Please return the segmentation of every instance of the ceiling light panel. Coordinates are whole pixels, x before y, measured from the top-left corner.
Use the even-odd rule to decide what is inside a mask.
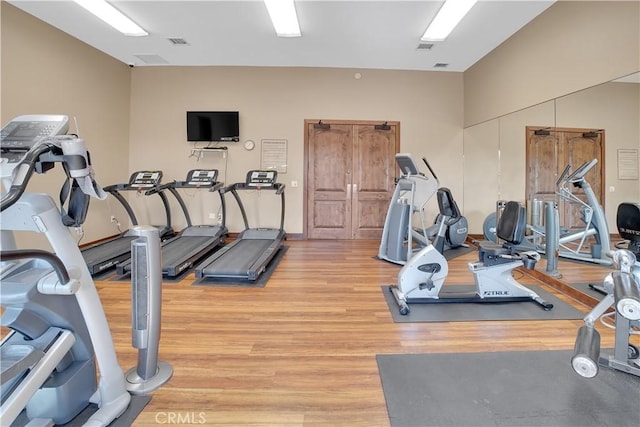
[[[435,17],[421,38],[422,41],[444,41],[450,33],[458,24],[475,4],[478,0],[447,0],[440,9]]]
[[[277,35],[280,37],[300,37],[301,33],[295,7],[294,0],[263,0]]]
[[[145,30],[110,4],[103,0],[73,0],[78,4],[120,32],[128,36],[147,36],[148,34]]]

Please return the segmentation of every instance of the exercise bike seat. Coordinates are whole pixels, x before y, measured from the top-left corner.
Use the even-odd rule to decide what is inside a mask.
[[[524,238],[526,227],[526,208],[516,201],[508,201],[506,205],[497,225],[496,234],[498,238],[505,242],[501,244],[488,241],[482,241],[479,245],[479,260],[487,266],[513,261],[513,257],[508,257],[516,254],[516,246],[521,243]]]

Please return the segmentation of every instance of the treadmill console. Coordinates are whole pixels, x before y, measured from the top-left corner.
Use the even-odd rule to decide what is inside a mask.
[[[403,175],[418,175],[419,172],[417,166],[413,160],[411,154],[407,153],[397,153],[395,157],[396,163],[399,168],[402,172]]]
[[[273,170],[252,170],[247,173],[246,181],[245,183],[247,187],[257,188],[268,187],[273,187],[276,183],[277,171]]]
[[[0,145],[2,152],[2,162],[11,163],[19,163],[27,152],[37,143],[48,137],[67,134],[68,126],[68,117],[64,115],[23,115],[15,118],[9,123],[3,127],[0,133]]]
[[[214,169],[209,170],[193,170],[189,171],[186,178],[185,183],[191,186],[198,187],[203,186],[210,185],[216,182],[218,171]]]
[[[129,186],[133,188],[142,189],[155,187],[159,185],[162,177],[162,171],[140,171],[132,174],[129,181]]]

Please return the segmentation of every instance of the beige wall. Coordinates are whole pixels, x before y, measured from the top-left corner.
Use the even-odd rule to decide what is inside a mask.
[[[464,73],[465,97],[465,126],[472,125],[623,76],[640,71],[640,1],[558,1],[526,26]]]
[[[128,66],[104,54],[2,1],[1,32],[1,123],[5,124],[16,116],[24,114],[65,114],[77,120],[79,131],[72,120],[70,132],[79,134],[85,139],[90,151],[98,181],[104,185],[128,179],[128,155],[130,70]],[[120,211],[116,201],[93,201],[85,228],[85,235],[81,242],[89,242],[118,232],[110,222],[109,206],[113,206],[115,213]],[[45,175],[35,175],[29,186],[29,190],[50,193],[56,200],[65,177],[60,165]],[[43,248],[43,240],[38,237],[19,237],[19,243],[25,238]]]
[[[215,168],[221,170],[221,179],[228,183],[244,181],[247,170],[261,168],[261,139],[286,139],[288,143],[287,173],[279,175],[279,180],[286,184],[286,229],[288,233],[303,233],[304,150],[304,119],[398,120],[401,124],[401,150],[412,152],[417,159],[426,156],[438,174],[442,184],[450,187],[455,194],[462,191],[462,74],[454,73],[307,68],[213,67],[139,67],[133,69],[131,107],[130,170],[161,169],[165,174],[165,180],[184,179],[187,171],[194,168]],[[229,146],[227,159],[216,153],[207,153],[201,160],[190,156],[192,144],[186,142],[185,115],[186,110],[239,110],[241,143]],[[277,198],[262,195],[258,206],[255,194],[242,194],[247,202],[248,215],[252,226],[277,226],[279,211]],[[219,203],[214,197],[193,196],[186,201],[191,207],[194,222],[210,223],[209,214],[216,214]],[[232,232],[243,229],[234,201],[229,197],[229,227]],[[256,141],[256,150],[246,151],[241,142],[248,139]],[[163,219],[156,208],[147,214],[150,222]],[[298,181],[298,188],[291,187],[291,181]],[[176,211],[176,224],[183,220]],[[353,78],[357,71],[362,75],[360,79]]]
[[[524,162],[524,126],[545,121],[570,126],[555,116],[555,109],[566,111],[576,127],[591,127],[593,116],[581,121],[582,109],[548,100],[640,69],[638,42],[639,2],[564,2],[560,1],[465,73],[454,73],[304,68],[218,67],[139,67],[132,69],[3,2],[2,7],[2,123],[19,114],[39,112],[64,113],[77,118],[81,133],[89,145],[99,181],[105,185],[126,180],[132,171],[140,169],[163,169],[166,180],[182,179],[191,168],[219,168],[221,179],[228,183],[243,180],[247,169],[260,167],[260,139],[288,139],[288,169],[279,179],[287,185],[287,232],[302,233],[304,119],[400,120],[401,124],[401,150],[429,158],[443,185],[450,187],[468,218],[473,233],[481,229],[482,218],[494,208],[496,199],[524,194],[524,174],[517,174]],[[242,140],[253,139],[258,146],[248,153],[240,143],[230,147],[227,158],[211,153],[199,159],[192,156],[185,134],[185,110],[240,110]],[[617,138],[613,125],[620,103],[611,105],[607,125],[607,187],[614,185],[617,191],[607,199],[608,218],[618,200],[638,199],[638,183],[615,183],[615,148],[638,146],[637,117]],[[93,202],[83,243],[118,232],[108,219],[115,214],[126,228],[127,220],[117,203],[111,198],[106,202]],[[217,199],[189,191],[185,194],[194,222],[213,223],[219,207]],[[277,204],[252,194],[248,199],[248,209],[254,225],[273,226]],[[35,177],[32,188],[56,195],[63,180],[60,169],[43,177]],[[163,222],[160,204],[153,200],[140,210],[140,223]],[[233,232],[241,229],[237,209],[230,207],[230,224]],[[464,125],[500,117],[497,121],[463,129]],[[184,222],[174,207],[175,222],[179,228]],[[354,78],[355,71],[363,74],[360,80]],[[637,106],[631,98],[626,105]],[[134,206],[142,205],[134,198]]]

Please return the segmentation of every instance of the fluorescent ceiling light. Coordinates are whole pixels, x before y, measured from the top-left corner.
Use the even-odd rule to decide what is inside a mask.
[[[300,37],[301,33],[294,4],[294,0],[264,0],[264,2],[276,32],[279,37]]]
[[[123,14],[110,4],[103,0],[73,0],[78,4],[108,24],[127,36],[148,36],[147,32],[129,18]]]
[[[424,34],[421,38],[422,41],[440,41],[445,40],[450,33],[458,24],[478,0],[446,0],[436,16],[431,23]]]

